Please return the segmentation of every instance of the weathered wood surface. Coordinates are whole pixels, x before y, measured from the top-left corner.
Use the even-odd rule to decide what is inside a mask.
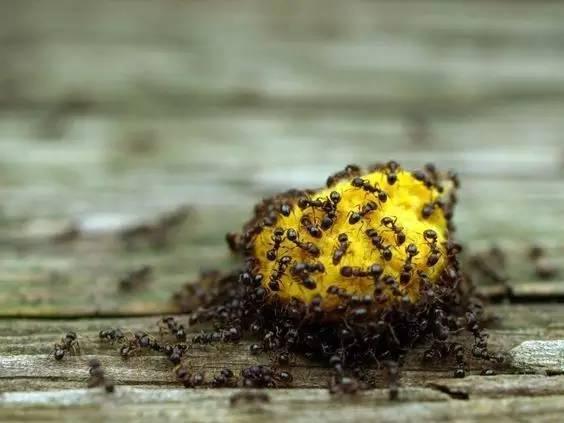
[[[97,335],[99,328],[117,326],[133,330],[155,327],[155,318],[123,318],[117,319],[42,320],[8,319],[0,320],[0,404],[3,408],[3,418],[14,418],[26,410],[31,418],[46,418],[65,406],[67,419],[84,412],[85,418],[92,419],[106,412],[115,417],[140,414],[145,419],[152,418],[157,408],[166,416],[178,414],[200,420],[220,421],[226,413],[247,416],[249,407],[231,409],[227,404],[232,391],[211,392],[202,390],[179,392],[170,365],[164,357],[148,353],[123,360],[117,356],[115,348],[100,342]],[[387,421],[400,406],[402,411],[399,421],[408,421],[413,418],[440,419],[454,418],[458,412],[470,413],[465,418],[473,419],[488,415],[493,407],[492,398],[498,398],[500,403],[497,416],[511,418],[518,414],[513,407],[526,407],[532,415],[542,416],[546,413],[551,417],[562,410],[558,403],[564,395],[564,375],[554,374],[550,377],[530,369],[524,374],[510,363],[497,368],[497,376],[480,376],[480,371],[491,365],[470,359],[469,376],[463,379],[453,379],[449,363],[420,364],[421,351],[416,351],[406,359],[402,373],[401,404],[391,404],[386,401],[385,383],[379,371],[374,370],[379,389],[355,398],[329,399],[327,392],[315,390],[325,386],[328,374],[326,369],[297,357],[291,369],[296,381],[291,385],[298,390],[271,390],[272,403],[251,412],[260,416],[273,414],[274,419],[293,418],[303,419],[315,412],[327,413],[329,421],[360,410],[349,418],[376,417]],[[526,305],[493,306],[490,311],[498,317],[491,330],[492,348],[501,351],[507,351],[527,340],[536,339],[550,340],[564,337],[563,317],[564,308],[559,305],[537,305],[534,309]],[[249,344],[196,347],[189,352],[189,363],[210,377],[225,365],[237,370],[256,363],[268,363],[270,358],[266,355],[255,357],[246,353]],[[97,390],[84,391],[88,373],[87,361],[94,356],[102,362],[107,374],[118,384],[116,397],[104,395]],[[65,331],[73,329],[79,334],[82,352],[80,356],[67,356],[59,363],[49,356],[51,346]],[[338,414],[328,413],[334,406],[340,410]],[[75,390],[66,392],[62,388]]]
[[[457,218],[459,237],[472,253],[498,244],[509,252],[507,271],[513,299],[521,302],[564,299],[564,272],[554,280],[539,281],[526,255],[530,243],[541,243],[558,266],[564,270],[564,42],[564,5],[556,2],[426,2],[304,1],[298,3],[250,1],[91,2],[18,0],[0,2],[0,357],[0,420],[61,420],[68,420],[185,418],[194,421],[312,420],[343,421],[378,419],[384,421],[442,420],[555,421],[563,411],[564,376],[545,376],[535,363],[499,369],[499,376],[479,376],[483,363],[472,362],[470,377],[452,380],[448,364],[424,367],[413,357],[405,364],[401,404],[389,404],[382,389],[355,399],[329,399],[323,388],[327,371],[297,358],[295,390],[271,391],[272,402],[262,410],[229,408],[230,391],[178,391],[167,363],[159,356],[134,357],[126,363],[95,339],[100,327],[118,324],[133,328],[150,328],[158,317],[131,317],[175,312],[169,295],[204,268],[228,269],[237,265],[224,246],[223,233],[239,228],[258,198],[289,186],[321,186],[327,174],[350,162],[368,163],[393,158],[411,167],[430,161],[460,171],[463,182]],[[500,317],[491,330],[492,346],[506,352],[528,340],[564,340],[561,304],[492,305],[491,310]],[[119,231],[183,206],[192,208],[184,224],[173,231],[170,241],[159,249],[146,242],[123,243]],[[237,369],[254,361],[243,344],[193,351],[194,361],[209,373],[226,363]],[[115,398],[84,390],[87,357],[97,355],[120,385]],[[56,363],[46,355],[65,330],[75,328],[83,340],[84,355]],[[120,293],[117,282],[125,273],[142,265],[153,266],[153,279],[140,291]],[[499,292],[499,287],[478,279],[483,292]]]

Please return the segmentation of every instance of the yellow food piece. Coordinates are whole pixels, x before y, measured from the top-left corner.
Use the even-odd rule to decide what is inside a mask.
[[[287,201],[292,207],[289,216],[280,215],[274,226],[264,228],[251,242],[252,254],[256,259],[256,272],[263,275],[262,284],[271,297],[283,302],[295,298],[309,305],[316,296],[322,299],[321,306],[327,311],[335,308],[341,301],[339,296],[327,292],[329,287],[335,286],[352,295],[373,297],[377,286],[388,300],[376,303],[376,308],[383,309],[403,299],[416,304],[420,298],[420,278],[417,271],[425,272],[432,284],[436,281],[447,263],[445,242],[448,238],[447,221],[441,208],[436,205],[428,218],[422,217],[422,209],[428,204],[440,199],[442,195],[435,185],[428,187],[406,170],[397,170],[397,182],[392,185],[388,183],[385,171],[377,171],[360,176],[366,181],[388,194],[385,202],[379,200],[377,194],[352,185],[351,178],[339,182],[330,188],[323,189],[307,196],[309,200],[327,201],[332,191],[339,193],[341,198],[336,207],[336,218],[330,228],[323,231],[320,238],[312,237],[300,221],[305,214],[312,223],[319,225],[325,213],[320,207],[299,208],[297,197]],[[303,277],[291,273],[294,265],[304,263],[319,263],[323,264],[323,272],[311,272],[307,277],[315,283],[315,288],[309,289],[303,285]],[[341,267],[348,266],[365,271],[374,264],[380,265],[383,271],[379,281],[370,276],[346,277],[341,274]],[[320,255],[316,258],[287,238],[289,228],[297,231],[300,243],[312,242],[320,251]],[[374,229],[393,255],[389,261],[384,259],[380,250],[374,246],[371,239],[365,232],[369,229]],[[410,243],[418,248],[418,254],[412,258],[412,268],[409,272],[409,281],[400,284],[400,276],[408,259],[406,249]],[[433,247],[440,258],[434,265],[428,265],[433,243],[422,234],[429,229],[435,231],[437,238]],[[349,242],[346,252],[335,265],[333,257],[340,245],[338,238],[340,234],[346,234]],[[283,239],[276,251],[276,260],[267,259],[267,253],[275,247],[273,235],[277,227],[284,231]],[[352,213],[361,211],[370,200],[377,205],[377,209],[367,213],[354,224],[349,222]],[[381,223],[384,217],[391,217],[397,228],[405,234],[405,242],[398,246],[396,232]],[[291,262],[282,274],[278,276],[279,259],[289,255]],[[397,282],[392,285],[381,282],[389,275]],[[272,291],[269,284],[274,278],[279,287],[278,291]]]

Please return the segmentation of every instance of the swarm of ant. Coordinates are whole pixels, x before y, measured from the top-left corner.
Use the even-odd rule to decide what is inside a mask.
[[[465,376],[464,346],[452,339],[454,334],[465,330],[474,337],[473,356],[494,362],[502,359],[488,351],[486,334],[481,327],[483,308],[470,281],[461,271],[458,256],[462,248],[453,238],[454,227],[452,221],[459,181],[455,172],[441,173],[430,163],[421,170],[410,172],[392,161],[372,166],[365,171],[353,164],[328,178],[325,190],[291,190],[264,200],[255,207],[254,216],[239,234],[228,234],[226,238],[231,250],[244,259],[244,267],[229,274],[207,273],[196,283],[189,283],[173,297],[182,312],[190,312],[187,326],[210,325],[214,328],[188,338],[185,327],[172,317],[165,317],[159,323],[159,332],[175,338],[176,343],[166,343],[142,331],[127,336],[119,328],[100,331],[100,339],[118,345],[121,356],[126,358],[145,348],[165,354],[173,365],[176,377],[186,387],[208,386],[261,388],[287,386],[294,379],[289,372],[280,369],[289,365],[291,354],[301,354],[308,359],[324,362],[333,369],[328,385],[331,393],[352,393],[375,386],[364,370],[374,366],[387,370],[391,400],[398,397],[399,371],[404,355],[425,342],[429,347],[423,354],[423,360],[434,361],[453,356],[456,363],[454,377]],[[229,369],[224,369],[207,382],[204,374],[189,367],[190,345],[240,341],[244,337],[258,340],[250,346],[250,353],[270,352],[276,356],[274,366],[256,365],[242,370],[239,378]]]
[[[399,366],[404,356],[417,345],[427,342],[430,346],[423,354],[424,361],[433,361],[453,356],[456,362],[455,377],[465,377],[464,346],[452,340],[454,334],[466,330],[474,337],[473,356],[490,361],[500,361],[501,357],[488,352],[486,334],[481,327],[483,308],[470,281],[461,271],[458,256],[463,248],[453,240],[454,227],[452,221],[459,180],[453,171],[442,175],[432,163],[417,171],[408,172],[393,161],[372,166],[366,173],[360,167],[351,165],[329,177],[324,190],[292,190],[264,200],[255,207],[255,216],[245,225],[242,234],[228,234],[226,238],[231,250],[245,259],[245,268],[230,275],[205,274],[200,284],[189,284],[174,297],[184,311],[193,311],[196,297],[202,306],[190,316],[190,324],[212,322],[217,330],[196,336],[192,342],[236,341],[247,334],[260,341],[250,346],[250,353],[276,352],[279,364],[287,365],[289,354],[299,353],[310,359],[327,363],[334,370],[328,386],[331,392],[352,393],[372,386],[361,370],[375,365],[387,369],[391,398],[397,398]],[[276,377],[270,375],[267,380],[275,385]]]

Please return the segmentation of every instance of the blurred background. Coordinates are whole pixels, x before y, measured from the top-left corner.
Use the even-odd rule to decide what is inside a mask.
[[[493,243],[518,250],[534,241],[558,250],[564,242],[564,3],[550,1],[404,2],[352,1],[171,1],[96,0],[0,1],[0,314],[10,315],[65,315],[166,313],[170,294],[203,267],[229,267],[232,263],[223,241],[225,232],[238,229],[249,215],[252,205],[265,195],[292,187],[322,186],[327,175],[351,163],[365,164],[393,159],[412,169],[430,161],[459,172],[463,186],[456,218],[459,239],[476,249]],[[152,267],[157,282],[151,289],[124,296],[115,295],[115,282],[123,271],[145,265]],[[172,231],[136,242],[181,206],[181,222]],[[534,278],[532,271],[516,268],[518,281]]]

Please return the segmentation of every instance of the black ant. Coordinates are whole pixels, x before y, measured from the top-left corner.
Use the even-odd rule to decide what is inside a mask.
[[[421,182],[429,189],[433,187],[433,182],[425,172],[421,170],[416,170],[412,172],[412,176],[417,180]]]
[[[435,165],[432,163],[428,163],[424,165],[425,171],[426,171],[429,176],[429,180],[432,186],[435,186],[438,190],[439,192],[443,192],[443,188],[439,185],[439,175]]]
[[[122,341],[125,337],[121,329],[117,328],[111,328],[109,329],[104,329],[99,332],[99,338],[106,341],[113,342],[118,342]]]
[[[315,281],[309,277],[309,274],[317,272],[322,273],[325,271],[324,265],[320,262],[316,263],[297,263],[293,266],[292,270],[292,274],[298,277],[299,282],[307,289],[311,290],[316,289],[317,285]]]
[[[171,363],[176,365],[180,363],[185,352],[187,348],[187,344],[177,344],[172,346],[170,345],[165,346],[164,351],[168,358]]]
[[[175,368],[174,372],[178,380],[183,384],[185,388],[190,388],[201,385],[206,381],[203,374],[199,372],[196,372],[192,374],[189,370],[185,365],[180,364]]]
[[[379,235],[375,229],[370,228],[365,231],[366,235],[370,238],[372,243],[380,252],[381,256],[384,260],[389,261],[392,259],[392,252],[389,245],[384,245],[384,239]]]
[[[336,210],[337,206],[341,199],[341,195],[336,191],[332,191],[329,196],[329,199],[324,202],[322,208],[325,212],[325,216],[321,219],[320,224],[321,229],[325,231],[331,228],[335,221],[337,217]]]
[[[278,265],[277,269],[272,272],[269,283],[269,288],[273,291],[280,291],[280,281],[292,259],[290,256],[284,256],[278,261]]]
[[[339,264],[343,256],[345,255],[350,244],[347,234],[343,233],[342,233],[338,235],[338,239],[339,245],[338,247],[333,254],[332,260],[333,264],[334,265],[335,265]]]
[[[400,274],[400,284],[407,284],[411,278],[411,273],[413,269],[412,262],[413,259],[419,252],[415,244],[409,244],[406,248],[406,254],[407,256],[404,264],[402,268],[402,272]]]
[[[383,190],[376,186],[371,184],[369,181],[360,177],[355,177],[351,182],[351,186],[362,189],[367,192],[376,195],[380,202],[386,202],[388,197],[386,193]]]
[[[374,201],[370,201],[366,204],[365,204],[360,212],[352,212],[349,217],[349,221],[348,219],[349,224],[353,225],[357,223],[364,217],[369,213],[377,209],[377,205]]]
[[[106,377],[103,369],[99,360],[94,358],[89,361],[89,378],[87,384],[88,388],[92,388],[102,386],[104,386],[106,393],[113,393],[115,388],[113,382]]]
[[[397,173],[400,167],[398,163],[394,161],[389,161],[386,165],[385,167],[386,171],[387,183],[390,185],[394,185],[397,181],[398,178]]]
[[[80,346],[78,340],[77,334],[73,331],[68,331],[61,339],[59,343],[55,343],[54,346],[53,355],[56,360],[61,360],[65,355],[68,352],[73,354],[80,353]]]
[[[292,205],[291,205],[288,203],[282,203],[279,208],[279,210],[282,215],[287,217],[290,216],[290,215],[292,211]]]
[[[329,176],[326,182],[326,186],[329,188],[335,185],[341,180],[346,179],[359,175],[361,171],[360,167],[353,165],[347,165],[344,170],[337,172],[333,175]]]
[[[334,207],[335,208],[341,200],[341,195],[340,193],[336,191],[332,191],[329,196],[329,198]]]
[[[242,242],[244,245],[248,243],[257,236],[260,235],[265,228],[265,224],[259,222],[254,224],[254,225],[247,229],[243,235],[243,242]]]
[[[426,264],[430,267],[434,266],[438,262],[440,258],[441,254],[440,250],[438,250],[437,245],[437,239],[438,237],[436,232],[432,229],[428,229],[423,232],[423,236],[428,245],[430,249],[430,254],[427,260]]]
[[[363,268],[357,267],[345,266],[341,267],[340,272],[341,276],[346,277],[360,277],[358,278],[367,277],[373,277],[377,279],[381,276],[383,271],[382,267],[378,264],[374,264],[365,269],[361,269]]]
[[[159,331],[161,334],[165,331],[169,330],[168,331],[175,336],[178,341],[186,341],[186,334],[185,329],[183,325],[178,323],[174,317],[168,316],[170,317],[163,317],[158,323]]]
[[[319,226],[323,231],[327,231],[328,230],[333,226],[336,216],[335,214],[331,212],[332,213],[327,213],[321,220]]]
[[[323,234],[322,230],[318,226],[313,223],[312,222],[308,216],[302,216],[301,220],[300,218],[300,223],[304,226],[310,235],[315,238],[320,238],[324,235]]]
[[[462,245],[452,241],[453,240],[448,240],[447,243],[447,258],[449,261],[455,259],[458,254],[462,252],[463,248]]]
[[[431,217],[435,209],[435,204],[432,202],[428,203],[426,203],[424,204],[421,212],[421,216],[425,219],[427,219]]]
[[[327,288],[326,292],[331,295],[335,295],[346,302],[347,302],[352,299],[352,295],[347,292],[344,288],[340,288],[334,285],[332,285]]]
[[[395,236],[396,244],[399,248],[406,240],[406,236],[403,228],[396,226],[397,217],[393,218],[386,216],[381,219],[381,224],[390,229],[394,232]]]
[[[155,339],[145,332],[139,331],[134,334],[133,338],[124,338],[123,340],[124,344],[120,347],[119,352],[123,359],[128,358],[140,349],[143,348],[149,348],[159,352],[162,348]]]
[[[308,277],[307,277],[302,280],[300,280],[300,282],[305,288],[309,290],[313,290],[317,288],[317,283],[312,279]]]
[[[266,258],[271,261],[273,261],[276,259],[278,251],[281,245],[284,240],[283,236],[285,231],[281,228],[275,228],[274,233],[271,238],[273,242],[273,247],[269,250],[268,250],[266,254]]]
[[[302,263],[297,263],[292,267],[291,271],[293,275],[299,276],[305,274],[317,272],[321,273],[325,272],[325,266],[320,262],[312,263],[300,262]]]
[[[218,375],[214,376],[213,380],[211,381],[211,385],[216,388],[223,387],[233,387],[237,384],[237,380],[234,376],[234,374],[232,370],[228,368],[223,368]]]
[[[295,244],[299,248],[316,258],[320,256],[321,252],[317,246],[310,242],[301,242],[298,238],[298,234],[296,230],[291,228],[287,230],[287,239]]]
[[[447,178],[450,179],[453,184],[454,188],[457,189],[460,187],[460,180],[457,173],[451,170],[450,169],[447,173]]]
[[[288,371],[277,371],[265,365],[257,365],[246,368],[241,371],[241,374],[243,378],[243,387],[276,387],[278,381],[284,384],[292,383],[293,377]]]

